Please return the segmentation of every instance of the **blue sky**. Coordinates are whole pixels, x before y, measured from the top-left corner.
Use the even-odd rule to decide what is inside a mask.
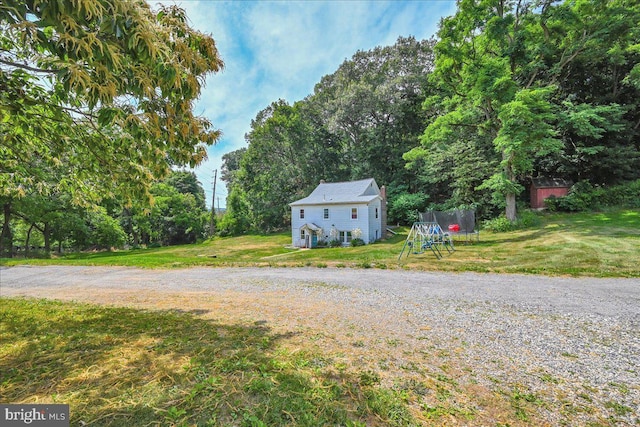
[[[225,63],[224,71],[209,76],[195,108],[197,114],[207,117],[223,134],[219,142],[208,150],[208,159],[195,171],[206,192],[207,205],[211,206],[212,194],[213,170],[218,169],[218,184],[216,190],[216,206],[224,207],[227,191],[223,182],[219,180],[223,154],[247,146],[244,137],[257,113],[272,102],[282,98],[291,104],[311,94],[322,76],[333,73],[343,61],[350,58],[358,51],[393,44],[399,36],[413,36],[418,39],[426,39],[435,35],[441,17],[455,14],[455,0],[433,0],[383,1],[346,0],[272,1],[166,0],[162,3],[176,4],[186,10],[191,26],[212,36]]]

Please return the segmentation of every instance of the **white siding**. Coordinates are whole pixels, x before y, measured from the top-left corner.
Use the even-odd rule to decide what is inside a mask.
[[[307,213],[308,207],[304,206],[297,206],[292,208],[291,216],[292,226],[292,246],[297,247],[303,246],[300,240],[300,229],[305,223],[309,222]],[[305,219],[300,219],[300,209],[305,209]]]
[[[330,206],[330,219],[327,223],[326,235],[328,235],[332,227],[334,227],[339,231],[348,231],[350,232],[357,228],[362,229],[362,238],[366,240],[368,232],[368,227],[367,223],[368,219],[366,205],[360,204],[348,204],[344,205],[334,205]],[[358,214],[358,219],[352,219],[352,208],[357,208]]]
[[[335,227],[339,231],[352,231],[358,227],[362,232],[362,238],[365,243],[373,243],[376,239],[376,230],[377,232],[377,238],[381,238],[381,201],[377,199],[367,205],[351,203],[352,204],[308,205],[294,206],[291,213],[292,223],[292,245],[296,247],[302,246],[300,239],[300,228],[307,223],[312,223],[323,229],[323,234],[322,239],[326,241],[330,239],[330,235],[331,229]],[[352,219],[352,208],[358,208],[358,219]],[[324,220],[324,209],[329,209],[329,218]],[[304,209],[305,215],[304,219],[300,219],[300,209]],[[375,209],[378,208],[378,219],[375,218]]]
[[[368,233],[369,237],[369,240],[365,240],[365,242],[370,243],[374,242],[382,237],[381,226],[382,221],[381,216],[382,213],[381,208],[381,200],[377,199],[370,203],[368,207],[368,211],[369,221],[368,219],[369,229]],[[376,208],[377,210],[377,219],[376,216]]]

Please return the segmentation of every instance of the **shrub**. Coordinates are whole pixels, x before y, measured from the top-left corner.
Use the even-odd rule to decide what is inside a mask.
[[[551,211],[575,212],[588,210],[593,207],[593,200],[595,193],[595,188],[587,181],[580,181],[572,186],[567,196],[549,198],[545,200],[545,206]]]
[[[503,215],[493,219],[487,220],[483,222],[483,229],[493,232],[506,232],[532,227],[540,224],[540,217],[530,210],[522,210],[515,222],[510,221]]]
[[[518,228],[528,228],[537,226],[541,224],[541,220],[539,215],[534,212],[530,210],[521,210],[519,214],[517,222],[518,222]]]
[[[581,181],[575,184],[570,190],[567,196],[555,198],[549,198],[545,200],[545,205],[550,211],[577,212],[601,209],[607,207],[628,207],[635,208],[640,207],[640,180],[630,182],[610,187],[594,186],[587,181]]]
[[[640,207],[640,180],[630,182],[606,188],[602,188],[602,194],[600,195],[599,202],[604,206],[611,206],[636,208]]]
[[[363,239],[359,238],[355,238],[350,241],[352,247],[363,246],[365,245],[365,243]]]
[[[342,242],[341,241],[337,239],[334,239],[329,241],[329,246],[333,248],[342,246]]]
[[[428,195],[419,193],[414,194],[408,193],[402,193],[390,202],[388,214],[390,224],[397,222],[405,224],[411,224],[414,222],[419,221],[419,213],[425,210],[429,197]]]
[[[483,228],[489,231],[494,232],[506,232],[514,230],[516,227],[515,222],[510,221],[504,216],[500,216],[493,219],[483,221]]]

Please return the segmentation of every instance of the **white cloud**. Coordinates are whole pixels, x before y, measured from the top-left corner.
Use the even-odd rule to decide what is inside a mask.
[[[176,1],[164,0],[169,4],[175,3],[186,10],[192,27],[213,36],[225,65],[224,72],[209,76],[195,110],[210,119],[215,127],[222,130],[223,136],[217,145],[209,148],[209,159],[195,170],[207,194],[207,203],[211,204],[213,171],[217,168],[219,179],[222,154],[245,147],[244,135],[250,130],[250,124],[260,110],[280,98],[292,103],[312,93],[314,86],[322,77],[335,71],[340,64],[358,51],[393,44],[399,36],[414,36],[420,40],[435,35],[440,18],[455,13],[455,0],[370,1]],[[224,184],[218,181],[216,196],[226,195]]]

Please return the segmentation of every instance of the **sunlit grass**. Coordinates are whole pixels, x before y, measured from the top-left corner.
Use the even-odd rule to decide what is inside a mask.
[[[640,276],[640,210],[619,210],[610,212],[569,214],[540,214],[540,225],[527,229],[504,233],[481,231],[479,242],[457,242],[456,251],[438,260],[430,253],[404,255],[399,259],[408,228],[399,229],[400,234],[383,241],[361,247],[329,248],[302,250],[290,248],[291,238],[288,232],[269,235],[249,235],[237,237],[215,238],[202,244],[124,251],[72,254],[53,259],[28,260],[18,259],[0,261],[2,265],[31,264],[115,265],[166,268],[197,266],[290,266],[400,268],[422,270],[527,273],[585,276]]]
[[[287,348],[287,336],[277,334],[262,325],[226,323],[222,320],[208,320],[195,314],[172,311],[152,311],[37,300],[2,299],[0,306],[0,393],[4,402],[21,403],[49,402],[70,404],[71,425],[125,426],[168,425],[314,426],[325,425],[375,426],[412,425],[413,417],[399,395],[376,384],[360,384],[357,374],[343,372],[337,375],[334,367],[313,361],[326,360],[312,348],[292,351]],[[396,414],[402,414],[402,423],[395,420]]]

